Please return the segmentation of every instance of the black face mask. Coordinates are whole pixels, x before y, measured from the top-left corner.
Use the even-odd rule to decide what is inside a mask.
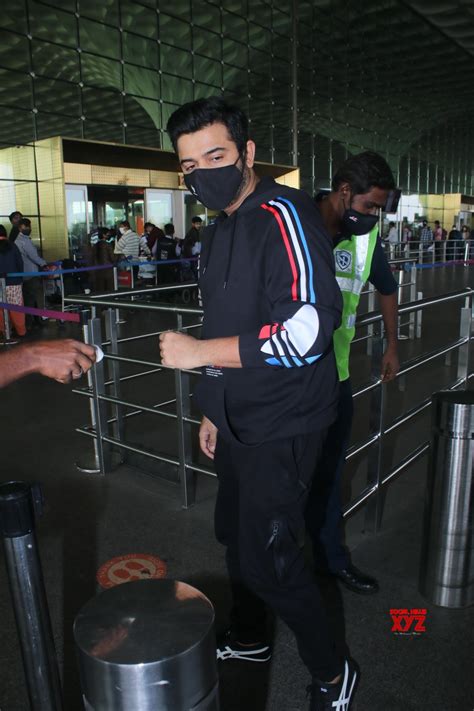
[[[196,169],[188,174],[184,175],[184,182],[192,194],[196,196],[201,203],[209,209],[218,210],[223,210],[234,200],[241,186],[243,179],[243,173],[236,165],[240,159],[240,155],[234,164],[222,167],[210,169]]]
[[[28,236],[31,234],[31,229],[27,228],[23,228],[21,231],[22,234]]]
[[[342,218],[342,233],[349,235],[363,235],[369,233],[378,222],[380,216],[369,214],[364,214],[349,207],[345,209]]]

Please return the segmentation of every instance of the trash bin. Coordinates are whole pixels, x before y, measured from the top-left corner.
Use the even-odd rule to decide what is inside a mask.
[[[474,600],[473,515],[473,484],[472,480],[474,448],[474,391],[441,391],[433,395],[432,439],[425,510],[419,588],[422,595],[435,605],[452,608],[468,607]]]
[[[86,711],[217,711],[219,706],[213,607],[209,600],[198,590],[182,582],[166,580],[140,580],[119,585],[101,593],[86,604],[77,615],[74,625],[74,636],[78,655],[84,704]]]

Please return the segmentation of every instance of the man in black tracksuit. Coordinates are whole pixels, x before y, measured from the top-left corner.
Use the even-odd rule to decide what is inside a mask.
[[[265,661],[272,656],[265,632],[265,603],[293,629],[301,656],[313,676],[311,711],[333,708],[332,702],[350,702],[356,679],[355,665],[338,654],[316,583],[306,567],[302,549],[304,538],[304,511],[309,488],[327,428],[335,418],[338,394],[338,381],[332,344],[332,332],[339,326],[342,303],[335,277],[331,240],[312,201],[305,193],[278,184],[271,178],[258,179],[253,169],[255,144],[247,139],[247,121],[241,111],[226,104],[221,98],[202,99],[177,109],[168,122],[168,131],[180,159],[186,185],[206,207],[222,211],[215,223],[203,233],[199,281],[204,311],[201,341],[181,333],[165,333],[159,341],[163,364],[183,368],[204,367],[195,396],[204,415],[200,432],[201,449],[214,460],[219,481],[215,518],[216,537],[226,548],[234,601],[231,629],[218,648],[218,657]]]

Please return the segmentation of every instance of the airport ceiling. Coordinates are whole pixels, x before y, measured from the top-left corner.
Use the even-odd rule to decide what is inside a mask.
[[[261,11],[271,4],[260,0],[223,0],[222,4],[244,29],[238,46],[245,51],[245,26],[261,57],[273,57],[267,73],[250,62],[249,76],[241,58],[224,71],[224,88],[246,101],[253,123],[268,133],[269,124],[276,123],[286,134],[291,126],[291,92],[288,81],[279,83],[279,67],[292,57],[291,8],[297,6],[298,124],[301,133],[334,139],[355,150],[361,147],[385,150],[395,157],[404,155],[429,134],[431,143],[462,146],[474,144],[474,0],[296,0],[273,0],[273,8],[280,8],[285,28],[271,38]],[[63,127],[64,116],[54,117],[55,113],[73,116],[72,106],[77,94],[77,56],[61,44],[73,46],[73,33],[54,21],[54,6],[63,8],[61,0],[28,3],[38,11],[33,28],[33,61],[51,48],[43,41],[53,36],[57,48],[39,71],[33,63],[36,100],[42,120],[44,105],[50,131],[58,134],[62,128],[54,129],[55,117]],[[83,105],[99,116],[104,110],[104,100],[110,104],[122,88],[115,63],[102,58],[91,31],[98,25],[82,18],[90,2],[81,5],[81,40],[96,48],[96,53],[86,54],[92,84],[81,89]],[[160,84],[155,82],[156,72],[128,63],[125,106],[140,114],[136,124],[160,130],[163,120],[158,101],[141,97],[160,97]],[[15,43],[24,43],[19,0],[7,0],[0,23],[12,30],[13,45],[4,44],[11,68],[23,67],[28,59]],[[133,3],[122,0],[122,25],[140,26],[144,11],[155,3],[151,0]],[[189,64],[194,62],[196,81],[206,81],[189,53],[177,50],[173,56],[175,77],[189,77]],[[199,11],[199,24],[216,30],[213,19],[220,14],[216,3],[192,0],[193,11]],[[214,34],[205,48],[195,50],[215,59],[224,58],[220,38],[226,35]],[[21,75],[4,76],[3,95],[12,98]],[[61,110],[61,98],[44,78],[60,78],[67,110]],[[103,0],[101,20],[115,22],[106,9],[118,6],[117,0]],[[173,14],[171,0],[159,0],[160,12]],[[27,109],[30,98],[25,99],[26,80],[21,82],[22,108]],[[5,119],[1,138],[8,143],[11,128]],[[166,42],[185,42],[167,32]],[[176,7],[190,7],[189,0],[176,0]],[[180,103],[179,86],[177,95],[165,100]],[[237,15],[248,8],[247,21]],[[189,36],[189,27],[182,21],[184,35]],[[93,86],[111,90],[107,96]],[[201,41],[198,28],[192,36]]]
[[[346,143],[349,132],[355,144],[370,142],[374,129],[386,136],[390,150],[399,155],[404,153],[428,131],[435,129],[441,133],[472,127],[474,108],[474,0],[366,0],[363,4],[348,0],[300,0],[300,13],[305,22],[300,22],[300,42],[309,44],[305,27],[312,26],[311,47],[314,58],[311,86],[303,65],[308,59],[299,57],[300,65],[298,79],[302,96],[312,89],[315,99],[312,114],[318,130]],[[307,115],[299,127],[310,131],[311,118]]]

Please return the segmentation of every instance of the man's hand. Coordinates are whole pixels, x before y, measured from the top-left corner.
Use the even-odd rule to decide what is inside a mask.
[[[382,382],[388,382],[394,380],[399,370],[399,359],[396,345],[389,345],[384,354],[382,360],[382,367],[381,378]]]
[[[200,425],[199,436],[200,447],[203,453],[209,458],[214,459],[214,454],[216,445],[218,429],[216,427],[209,419],[204,416]]]
[[[31,360],[31,366],[32,372],[38,372],[61,383],[66,383],[78,379],[92,367],[96,360],[96,352],[94,347],[72,339],[45,341],[36,342],[24,346],[26,357]]]
[[[191,336],[173,331],[168,331],[160,335],[160,354],[163,365],[175,368],[188,369],[199,367],[205,364],[202,360],[201,347],[201,341]]]

